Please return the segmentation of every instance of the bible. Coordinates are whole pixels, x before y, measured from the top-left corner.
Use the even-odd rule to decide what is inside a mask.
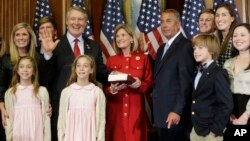
[[[134,83],[134,82],[137,80],[130,75],[128,74],[110,74],[108,77],[108,82],[113,83],[125,83],[129,85]]]

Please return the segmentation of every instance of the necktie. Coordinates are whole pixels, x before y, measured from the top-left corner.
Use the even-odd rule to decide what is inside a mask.
[[[80,55],[80,50],[78,44],[79,41],[80,40],[76,39],[74,41],[74,56],[76,57]]]
[[[164,47],[163,53],[161,58],[162,60],[164,56],[169,47],[169,44],[167,42]]]
[[[206,70],[206,63],[204,64],[200,64],[197,66],[197,70],[202,73],[205,68]]]

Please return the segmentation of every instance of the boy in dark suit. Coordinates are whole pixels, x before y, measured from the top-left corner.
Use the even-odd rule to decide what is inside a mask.
[[[233,102],[232,95],[230,89],[230,82],[228,76],[227,71],[219,67],[215,61],[218,57],[220,49],[219,40],[213,35],[204,35],[206,34],[197,36],[193,41],[194,55],[195,60],[200,64],[197,68],[197,73],[194,80],[194,90],[192,94],[192,118],[193,128],[191,134],[191,141],[199,141],[209,140],[223,141],[223,132],[229,119],[231,113],[233,108]]]

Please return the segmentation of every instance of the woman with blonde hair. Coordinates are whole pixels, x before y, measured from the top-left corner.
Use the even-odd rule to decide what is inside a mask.
[[[1,109],[2,123],[4,127],[6,124],[6,120],[5,120],[7,116],[4,106],[4,92],[6,91],[10,84],[12,77],[13,66],[17,63],[20,58],[20,57],[29,56],[35,59],[36,60],[38,60],[38,56],[36,52],[36,45],[37,47],[36,41],[36,37],[30,25],[26,23],[17,23],[13,28],[10,39],[9,54],[7,54],[3,55],[2,59],[2,63],[0,69],[0,77],[2,82],[4,83],[0,83],[0,90],[1,88],[0,95],[0,107]]]

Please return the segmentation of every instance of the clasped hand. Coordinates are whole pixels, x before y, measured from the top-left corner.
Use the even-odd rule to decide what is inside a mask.
[[[125,83],[119,84],[121,83],[114,83],[116,84],[111,83],[110,88],[110,92],[113,94],[119,93],[117,92],[128,87],[134,88],[135,89],[140,87],[141,86],[141,82],[139,78],[138,77],[134,77],[136,81],[130,85],[128,85]]]

